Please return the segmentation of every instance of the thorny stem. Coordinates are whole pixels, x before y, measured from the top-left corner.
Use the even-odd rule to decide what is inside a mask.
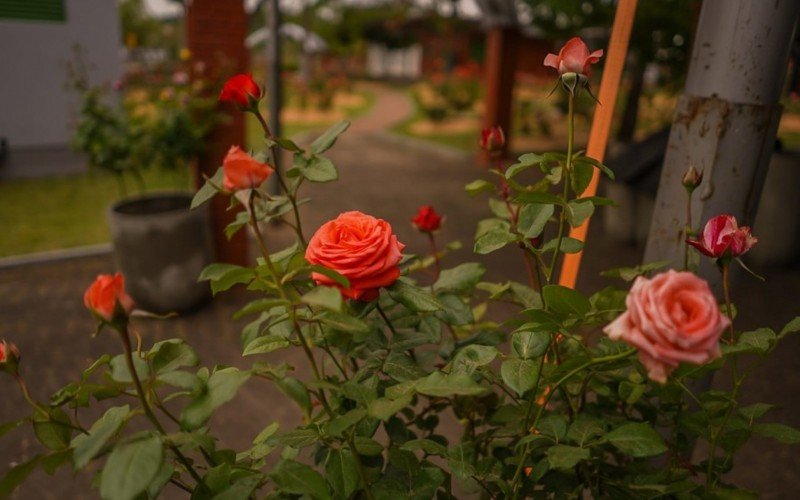
[[[630,349],[616,354],[600,357],[587,362],[569,372],[557,381],[550,389],[538,410],[532,425],[525,429],[536,428],[540,419],[552,396],[559,387],[573,376],[578,373],[592,366],[620,360],[629,357],[637,352],[636,349]],[[519,499],[519,483],[524,466],[524,459],[528,452],[528,446],[526,445],[519,459],[518,465],[512,480],[512,499]],[[536,401],[535,392],[532,401]],[[539,388],[537,386],[534,391]]]
[[[289,189],[277,165],[278,153],[277,148],[273,145],[269,147],[270,154],[276,168],[274,169],[276,177],[281,188],[284,192],[289,200],[292,207],[295,223],[292,227],[294,228],[297,235],[301,242],[304,248],[308,245],[303,233],[301,220],[295,195]],[[258,109],[256,108],[251,112],[256,116],[264,131],[266,139],[275,140],[271,132],[268,125]]]
[[[135,368],[133,360],[133,352],[127,325],[118,330],[123,346],[125,353],[125,360],[139,398],[146,416],[161,435],[166,437],[167,433],[153,412],[145,393]],[[204,490],[209,490],[203,480],[194,469],[191,463],[185,455],[173,444],[166,444],[184,466],[196,482],[198,486]]]
[[[34,409],[41,413],[45,415],[49,415],[48,411],[32,398],[28,389],[27,385],[21,375],[17,374],[14,375],[18,383],[24,398]]]
[[[570,177],[572,166],[574,139],[574,96],[570,93],[568,96],[568,135],[567,156],[565,166],[562,173],[563,191],[563,200],[564,204],[561,208],[556,247],[555,247],[547,278],[548,284],[552,282],[555,269],[563,240],[566,224],[567,204],[569,192]]]

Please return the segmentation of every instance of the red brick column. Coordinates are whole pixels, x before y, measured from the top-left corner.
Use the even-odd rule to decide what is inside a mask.
[[[500,26],[495,26],[488,31],[486,40],[485,63],[486,85],[485,110],[483,122],[484,128],[498,125],[502,127],[506,136],[506,149],[502,152],[506,155],[511,134],[511,127],[513,92],[517,53],[516,48],[517,29]]]
[[[192,54],[193,61],[205,62],[209,74],[225,77],[247,71],[247,51],[244,45],[248,22],[241,0],[193,0],[188,10],[186,27],[188,47]],[[198,172],[211,176],[216,172],[230,146],[235,144],[245,146],[245,127],[244,114],[225,104],[223,108],[231,118],[216,128],[211,134],[206,152],[198,161]],[[239,231],[229,242],[224,233],[224,228],[235,217],[235,211],[228,211],[229,199],[217,195],[211,202],[212,221],[218,261],[241,264],[247,264],[248,252],[247,235],[245,231]],[[203,178],[197,175],[198,184],[203,184]]]

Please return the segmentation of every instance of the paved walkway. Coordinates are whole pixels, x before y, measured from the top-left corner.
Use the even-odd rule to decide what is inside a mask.
[[[356,122],[329,154],[340,170],[341,180],[335,185],[312,186],[307,193],[314,201],[302,209],[307,233],[342,211],[357,209],[389,220],[410,252],[426,252],[428,242],[413,230],[408,222],[420,204],[429,203],[448,216],[440,240],[460,239],[466,247],[447,260],[451,263],[473,258],[469,252],[476,221],[489,214],[484,202],[470,199],[463,191],[464,184],[486,173],[467,155],[388,135],[382,129],[401,119],[412,108],[401,93],[380,88],[375,110]],[[41,400],[72,378],[102,352],[118,352],[117,340],[107,333],[92,339],[93,322],[80,303],[83,291],[96,274],[113,270],[110,256],[98,256],[0,269],[0,337],[16,342],[23,352],[25,372],[34,395]],[[228,363],[241,366],[239,332],[244,323],[229,320],[230,316],[247,298],[243,292],[224,295],[196,313],[164,321],[137,320],[136,327],[146,344],[177,335],[195,346],[204,364]],[[300,417],[290,402],[266,382],[250,381],[235,400],[222,409],[211,423],[224,446],[245,447],[262,427],[275,420],[288,427]],[[745,278],[735,294],[742,326],[766,325],[777,327],[799,311],[800,270],[760,270],[770,280],[766,285]],[[763,498],[789,498],[800,482],[796,450],[758,439],[746,448],[730,477],[738,483],[763,493]],[[770,418],[800,427],[800,335],[789,340],[745,387],[745,398],[781,404]],[[637,263],[642,256],[639,248],[616,244],[603,236],[600,223],[593,224],[580,285],[581,290],[596,290],[615,283],[598,276],[601,269]],[[89,478],[83,474],[74,479],[66,469],[53,478],[39,471],[13,498],[83,498],[96,496],[88,490]],[[0,438],[0,472],[4,472],[13,460],[36,453],[37,447],[29,430],[25,429]],[[522,264],[513,248],[482,259],[492,269],[490,279],[523,279]],[[23,415],[24,402],[9,378],[0,379],[0,421]],[[298,378],[308,376],[304,361],[298,351],[266,357],[296,365]],[[290,237],[286,231],[270,227],[268,236],[276,248]],[[88,414],[80,420],[89,423]]]

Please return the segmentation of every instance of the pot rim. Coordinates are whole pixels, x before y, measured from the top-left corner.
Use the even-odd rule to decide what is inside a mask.
[[[189,206],[194,196],[194,192],[187,190],[159,190],[133,196],[128,196],[118,200],[109,205],[108,211],[113,217],[120,218],[165,217],[194,211]],[[185,207],[177,207],[150,213],[127,213],[119,209],[125,205],[153,200],[165,199],[163,198],[180,198],[189,201]],[[199,209],[198,212],[203,212]]]

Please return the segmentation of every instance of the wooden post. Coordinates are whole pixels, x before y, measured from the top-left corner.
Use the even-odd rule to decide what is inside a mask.
[[[483,128],[498,125],[503,128],[506,138],[503,154],[507,153],[511,132],[513,92],[516,66],[516,42],[517,32],[515,28],[500,24],[489,28],[486,40],[485,69],[486,82],[485,112],[483,122]],[[488,158],[484,155],[481,160],[488,162]]]
[[[242,0],[193,0],[188,9],[186,26],[188,47],[192,54],[192,60],[206,64],[208,74],[225,77],[247,71],[247,53],[244,43],[248,24]],[[198,159],[198,173],[210,176],[216,172],[229,148],[233,145],[245,146],[245,123],[244,114],[225,104],[222,109],[229,115],[229,120],[215,128],[209,138],[206,152]],[[230,202],[226,197],[218,196],[211,201],[211,216],[218,261],[245,265],[248,260],[248,240],[246,231],[240,231],[228,241],[223,229],[234,219],[236,211],[227,211]],[[197,175],[198,187],[204,182],[201,175]]]

